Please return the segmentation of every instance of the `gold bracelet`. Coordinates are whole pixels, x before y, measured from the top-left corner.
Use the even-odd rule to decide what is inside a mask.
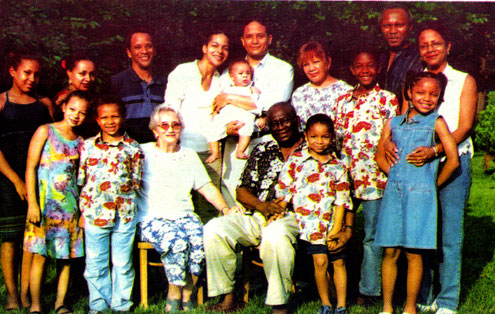
[[[435,157],[438,157],[438,153],[439,153],[437,146],[438,145],[435,145],[432,147],[434,151]]]

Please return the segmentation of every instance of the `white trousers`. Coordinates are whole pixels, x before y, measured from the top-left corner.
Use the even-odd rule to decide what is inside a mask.
[[[264,218],[259,212],[252,215],[233,214],[214,218],[204,226],[204,241],[207,267],[208,295],[212,297],[233,292],[235,281],[234,277],[237,263],[237,252],[243,247],[260,246],[260,256],[263,262],[264,270],[268,283],[268,288],[265,303],[269,305],[280,305],[288,303],[288,297],[291,290],[295,256],[295,246],[299,232],[297,223],[294,214],[290,213],[285,217],[271,223],[267,226]]]

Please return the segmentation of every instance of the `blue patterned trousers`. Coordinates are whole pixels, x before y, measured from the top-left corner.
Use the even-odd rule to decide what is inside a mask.
[[[198,277],[202,272],[205,264],[205,257],[203,241],[203,226],[198,216],[194,213],[190,213],[186,216],[175,220],[170,220],[162,218],[155,218],[144,221],[140,223],[141,233],[141,239],[152,244],[156,251],[160,254],[167,278],[170,284],[177,286],[182,286],[186,285],[186,271]]]

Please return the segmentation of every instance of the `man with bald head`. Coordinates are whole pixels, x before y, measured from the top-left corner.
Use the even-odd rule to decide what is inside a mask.
[[[267,297],[265,302],[272,307],[272,313],[281,314],[288,313],[287,305],[289,293],[292,286],[292,274],[294,266],[295,246],[299,232],[298,226],[293,212],[285,212],[275,197],[275,189],[282,166],[291,153],[302,148],[303,138],[299,130],[299,120],[293,107],[287,103],[276,103],[267,112],[268,125],[274,140],[263,142],[256,146],[250,156],[241,178],[241,182],[237,189],[237,201],[246,208],[246,212],[242,214],[232,214],[212,219],[204,226],[204,240],[207,266],[208,292],[209,297],[224,295],[223,302],[210,306],[209,310],[221,312],[230,312],[238,309],[238,303],[234,298],[234,293],[236,262],[237,253],[241,247],[255,247],[259,245],[261,258],[268,283]],[[283,212],[285,216],[268,224],[269,217]]]

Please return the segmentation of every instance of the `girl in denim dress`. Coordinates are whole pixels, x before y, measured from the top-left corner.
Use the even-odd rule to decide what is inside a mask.
[[[422,277],[422,253],[426,250],[436,249],[437,223],[437,186],[442,185],[459,165],[455,142],[443,118],[433,111],[442,102],[447,81],[444,75],[427,72],[409,72],[405,86],[405,99],[411,103],[409,109],[405,114],[388,120],[378,145],[376,159],[379,166],[388,176],[388,183],[385,190],[378,219],[375,245],[384,247],[382,274],[384,306],[382,314],[393,313],[392,301],[397,271],[397,260],[402,250],[405,252],[408,263],[407,286],[407,298],[404,313],[416,314],[416,301]],[[437,143],[435,137],[438,137],[445,150],[447,161],[438,175],[438,158],[419,167],[409,162],[413,157],[409,156],[419,146],[433,146]],[[397,145],[399,158],[398,163],[391,166],[386,159],[384,146],[391,136]]]

